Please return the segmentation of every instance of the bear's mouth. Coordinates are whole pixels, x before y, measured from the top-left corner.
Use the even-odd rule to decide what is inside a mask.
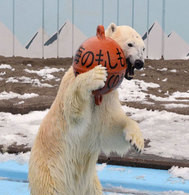
[[[135,59],[134,65],[132,64],[129,58],[126,59],[127,68],[125,73],[125,77],[128,81],[129,80],[133,79],[134,75],[134,69],[140,70],[141,69],[144,67],[144,63],[143,61],[138,59],[136,61]]]
[[[129,80],[133,79],[134,75],[134,68],[135,68],[131,63],[129,58],[126,59],[127,68],[125,73],[125,77],[128,81]]]

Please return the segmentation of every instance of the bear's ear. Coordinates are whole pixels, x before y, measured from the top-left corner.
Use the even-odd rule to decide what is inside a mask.
[[[111,23],[106,30],[105,34],[106,32],[106,36],[111,37],[111,35],[115,32],[117,27],[116,24],[112,23]]]

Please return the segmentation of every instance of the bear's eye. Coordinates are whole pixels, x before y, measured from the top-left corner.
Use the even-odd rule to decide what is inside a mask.
[[[128,43],[129,48],[130,47],[133,47],[133,44],[132,43]]]

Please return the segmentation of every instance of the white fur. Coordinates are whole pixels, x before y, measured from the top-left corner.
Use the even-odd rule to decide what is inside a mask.
[[[107,37],[109,37],[113,39],[120,45],[123,50],[126,57],[130,59],[131,64],[134,64],[136,60],[140,60],[144,62],[144,55],[145,45],[141,37],[134,29],[129,26],[117,26],[113,23],[111,23],[108,27],[105,33]],[[133,46],[134,47],[129,47],[128,44],[132,44]]]
[[[92,91],[103,87],[107,77],[107,71],[103,66],[98,66],[93,69],[76,77],[74,76],[73,67],[70,68],[63,78],[56,98],[47,115],[44,119],[41,125],[32,150],[29,165],[29,178],[31,195],[102,195],[102,189],[96,173],[96,162],[101,151],[103,151],[107,154],[114,151],[122,155],[126,153],[131,145],[134,145],[138,150],[142,150],[144,146],[144,141],[142,135],[136,122],[127,117],[122,109],[120,104],[117,89],[103,96],[103,101],[99,106],[95,105]]]

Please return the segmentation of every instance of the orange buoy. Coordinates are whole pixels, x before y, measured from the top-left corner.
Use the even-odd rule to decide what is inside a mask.
[[[81,73],[83,73],[92,69],[96,66],[101,64],[103,66],[107,68],[107,70],[108,76],[104,87],[100,89],[93,91],[93,93],[95,97],[95,101],[96,105],[99,105],[102,101],[102,95],[107,93],[118,87],[121,83],[125,75],[126,69],[127,68],[126,61],[124,54],[121,48],[118,43],[117,43],[112,39],[108,37],[105,37],[105,35],[104,26],[100,25],[97,27],[97,31],[96,36],[90,38],[83,42],[77,51],[73,62],[73,67],[75,75],[76,76]]]

